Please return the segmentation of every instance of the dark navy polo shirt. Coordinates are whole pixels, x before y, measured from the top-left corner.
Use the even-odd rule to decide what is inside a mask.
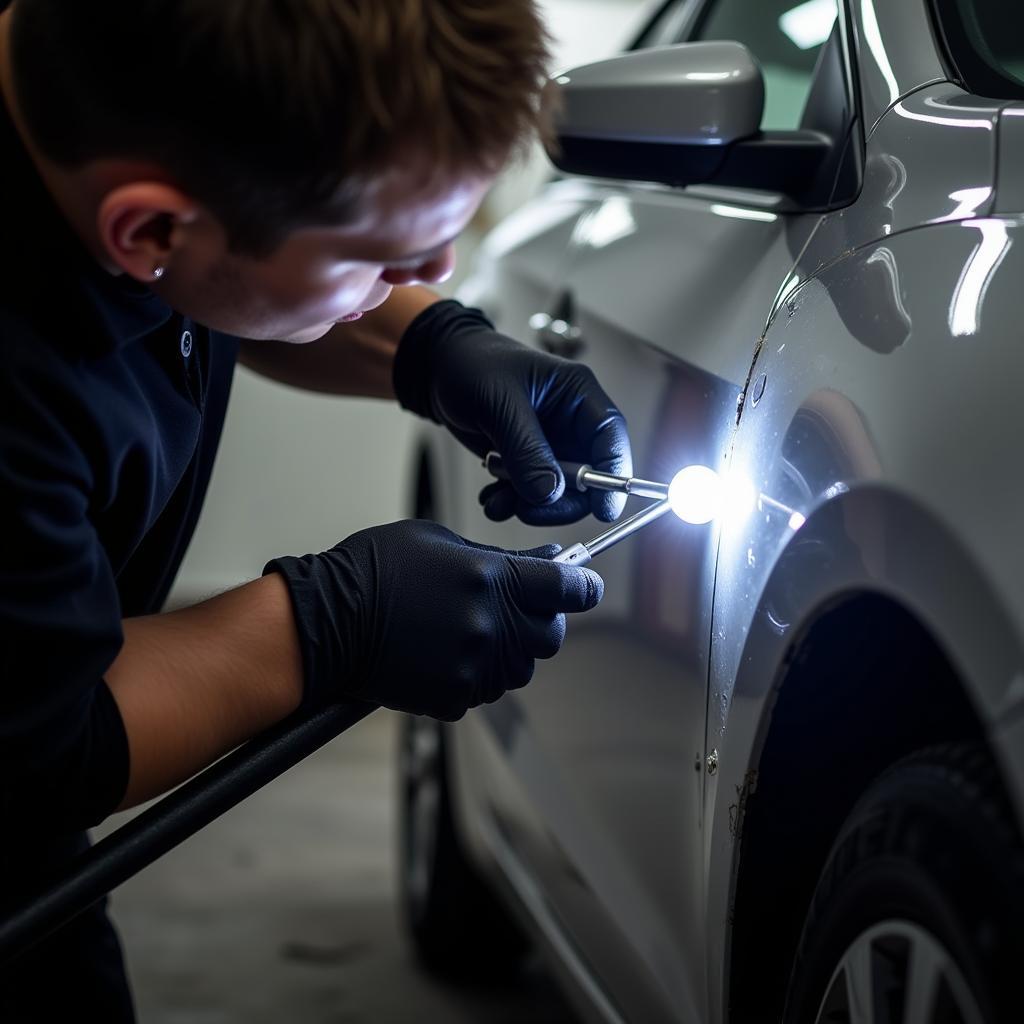
[[[103,676],[123,645],[121,619],[160,610],[195,527],[222,429],[238,342],[187,320],[138,283],[106,272],[91,259],[46,194],[4,108],[0,105],[0,632],[0,820],[9,835],[45,835],[95,824],[120,803],[128,779],[128,747],[122,721]]]

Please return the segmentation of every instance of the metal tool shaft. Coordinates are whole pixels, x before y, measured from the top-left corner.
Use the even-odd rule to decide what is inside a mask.
[[[670,505],[667,499],[653,503],[638,513],[626,519],[589,541],[572,545],[554,557],[553,561],[577,565],[586,565],[598,554],[632,535],[644,527],[657,520],[670,510]]]
[[[330,740],[375,710],[373,703],[354,702],[333,705],[310,714],[296,714],[232,752],[97,843],[68,866],[66,873],[0,919],[0,968],[7,968],[16,957],[67,923],[106,894]]]
[[[568,485],[581,492],[590,489],[614,492],[662,500],[668,497],[668,484],[632,477],[618,476],[593,469],[590,465],[564,461],[559,462]],[[499,479],[508,480],[508,473],[499,454],[492,451],[485,458],[484,465],[491,474]]]
[[[620,477],[595,470],[585,465],[578,470],[574,483],[578,490],[583,491],[590,489],[619,492],[627,494],[664,500],[668,494],[668,485],[635,477]]]

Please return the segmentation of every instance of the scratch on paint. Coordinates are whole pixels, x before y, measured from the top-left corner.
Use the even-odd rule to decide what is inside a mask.
[[[743,388],[739,395],[737,403],[736,426],[738,426],[741,418],[744,405],[756,365],[764,345],[766,335],[762,334],[758,340]]]
[[[758,769],[753,769],[747,772],[741,785],[736,786],[737,801],[729,806],[729,831],[734,841],[739,841],[742,828],[742,822],[749,797],[756,791],[758,779]]]

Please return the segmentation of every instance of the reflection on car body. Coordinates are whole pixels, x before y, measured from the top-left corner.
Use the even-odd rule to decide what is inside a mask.
[[[664,519],[601,558],[607,596],[597,610],[572,624],[563,652],[527,686],[442,733],[450,806],[449,835],[462,863],[538,934],[583,1015],[601,1021],[1017,1020],[1013,962],[1024,952],[1020,825],[1024,811],[1024,593],[1015,466],[1019,463],[1020,289],[1024,270],[1024,10],[992,0],[845,0],[824,13],[821,0],[681,0],[663,5],[640,39],[641,46],[726,38],[746,44],[761,63],[767,91],[764,121],[724,146],[714,160],[695,157],[692,134],[639,143],[614,123],[598,146],[580,126],[568,159],[590,176],[558,180],[493,235],[465,295],[527,344],[545,344],[536,314],[561,321],[628,418],[638,473],[666,481],[683,465],[705,464],[750,492],[710,529]],[[478,466],[431,433],[419,469],[430,477],[431,513],[481,541],[525,549],[538,541],[526,526],[484,524],[475,512]],[[689,48],[659,54],[647,86],[674,60],[685,71]],[[682,119],[700,93],[664,84]],[[417,801],[405,801],[406,836],[415,848]],[[612,77],[646,65],[640,49]],[[405,743],[433,726],[410,722]]]

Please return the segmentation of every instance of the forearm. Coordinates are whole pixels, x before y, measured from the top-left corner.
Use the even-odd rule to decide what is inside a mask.
[[[438,296],[427,288],[416,286],[395,287],[385,303],[353,323],[337,325],[320,340],[302,345],[277,342],[243,341],[239,358],[243,364],[264,376],[301,389],[330,394],[393,399],[392,372],[395,352],[406,328],[419,313],[438,300]]]
[[[302,667],[291,604],[285,584],[279,576],[272,574],[193,607],[170,613],[124,620],[125,646],[105,676],[124,723],[130,750],[130,777],[122,808],[130,807],[159,794],[190,777],[228,751],[287,716],[298,707],[302,694]]]

